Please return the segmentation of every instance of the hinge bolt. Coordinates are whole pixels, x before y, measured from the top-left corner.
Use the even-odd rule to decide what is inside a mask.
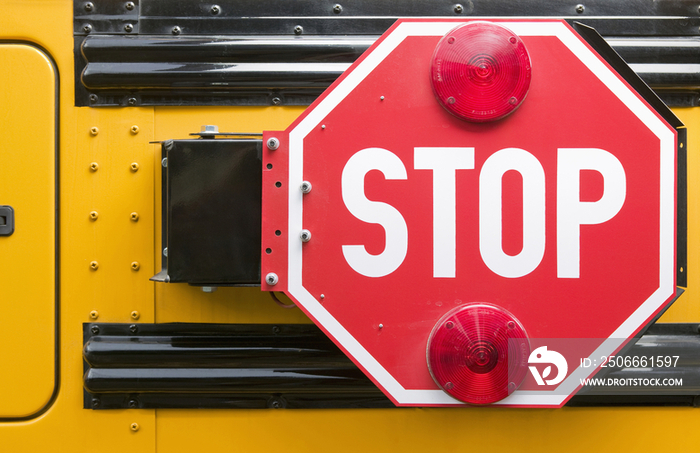
[[[272,286],[276,285],[279,281],[277,274],[273,273],[268,273],[265,278],[266,283],[271,286]]]
[[[274,137],[272,137],[267,140],[267,147],[271,150],[277,150],[279,147],[280,143],[278,139]]]

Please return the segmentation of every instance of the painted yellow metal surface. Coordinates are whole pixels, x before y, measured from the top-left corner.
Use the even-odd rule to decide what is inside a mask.
[[[55,214],[56,176],[56,76],[52,63],[40,49],[26,44],[1,44],[0,49],[0,115],[0,134],[3,138],[0,147],[0,204],[13,207],[15,218],[15,232],[10,236],[0,237],[0,274],[2,281],[2,315],[0,319],[0,387],[6,395],[24,395],[20,398],[0,398],[0,418],[26,417],[38,412],[49,403],[55,388],[55,328],[56,218]],[[22,105],[31,105],[32,108],[17,109]]]
[[[494,408],[442,409],[264,410],[125,410],[95,411],[83,409],[82,323],[94,320],[108,322],[309,322],[299,310],[281,309],[256,288],[224,288],[210,295],[190,286],[154,284],[147,279],[160,269],[160,233],[159,208],[160,162],[159,147],[149,141],[186,137],[204,124],[217,124],[221,130],[255,132],[284,129],[304,109],[276,107],[156,108],[87,108],[74,106],[73,71],[72,0],[4,1],[0,24],[0,40],[37,44],[55,62],[59,84],[60,313],[58,334],[60,375],[57,397],[42,414],[27,420],[0,421],[0,452],[111,452],[272,451],[298,452],[321,451],[427,451],[437,449],[503,451],[570,451],[650,449],[665,450],[692,450],[700,441],[700,410],[689,408],[572,408],[535,410]],[[677,322],[700,322],[700,254],[698,250],[700,235],[700,108],[676,110],[689,129],[689,288],[662,320]],[[41,372],[36,383],[27,375],[25,391],[11,391],[1,387],[0,408],[36,406],[47,398],[46,372]],[[50,307],[38,314],[12,305],[4,298],[0,299],[0,333],[11,322],[37,332],[52,315]],[[16,102],[10,116],[42,116],[35,103]],[[10,141],[27,142],[4,131],[0,159],[4,158]],[[33,279],[37,291],[53,291],[51,279]],[[0,272],[0,282],[6,284],[8,277]],[[54,336],[49,335],[43,342],[51,345]],[[138,261],[138,271],[130,266]]]
[[[59,377],[57,397],[44,412],[27,420],[0,421],[0,452],[71,452],[94,451],[98,444],[101,451],[155,452],[155,410],[143,410],[95,412],[83,409],[82,323],[91,321],[91,311],[97,311],[99,321],[130,322],[132,311],[140,311],[140,321],[154,321],[153,285],[147,279],[153,267],[153,177],[152,146],[147,143],[153,139],[153,110],[136,108],[95,110],[74,107],[74,92],[72,19],[73,1],[3,1],[0,19],[0,41],[38,45],[54,63],[59,81],[59,200],[60,248]],[[18,313],[11,310],[6,299],[1,298],[1,323],[21,323],[35,334],[41,334],[43,314],[24,310]],[[42,107],[24,98],[2,113],[12,117],[22,115],[39,118],[44,114]],[[46,392],[38,387],[29,391],[17,392],[3,388],[0,396],[1,406],[32,398],[34,390],[40,394]],[[53,288],[51,278],[34,278],[31,286]],[[35,132],[31,118],[23,129],[15,133],[28,137]],[[132,223],[129,216],[132,211],[142,211],[143,215],[137,224]],[[141,262],[141,270],[135,274],[130,267],[132,260]],[[3,130],[2,153],[12,135]],[[100,263],[98,271],[92,271],[88,265],[93,259]],[[133,161],[141,165],[135,174],[129,167]],[[31,381],[33,368],[29,367],[25,370],[27,381]],[[100,163],[97,173],[90,170],[90,162]],[[89,133],[92,126],[100,128],[97,136]],[[94,210],[100,214],[95,222],[89,215]],[[132,134],[130,127],[139,125],[139,134]],[[138,431],[131,430],[132,423],[139,423]],[[5,274],[0,276],[3,285],[7,282]],[[4,316],[9,311],[13,318]]]

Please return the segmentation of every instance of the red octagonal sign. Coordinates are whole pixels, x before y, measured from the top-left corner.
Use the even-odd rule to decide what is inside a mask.
[[[464,20],[400,20],[336,81],[286,132],[265,132],[263,195],[263,290],[284,291],[396,404],[433,406],[489,403],[514,406],[561,406],[620,348],[669,303],[675,291],[676,132],[563,20],[490,20],[486,26],[464,29]],[[489,48],[490,37],[472,33],[476,28],[506,30],[501,43]]]

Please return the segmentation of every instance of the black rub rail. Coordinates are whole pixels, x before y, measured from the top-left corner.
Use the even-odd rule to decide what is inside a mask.
[[[84,407],[95,409],[134,408],[309,408],[394,407],[390,400],[314,325],[257,325],[177,324],[84,324],[85,394]],[[585,387],[569,401],[568,405],[697,405],[700,400],[700,337],[697,324],[655,324],[625,353],[626,357],[679,356],[673,367],[625,368],[605,368],[595,378],[619,380],[633,376],[642,379],[682,379],[681,386],[652,386],[626,385]]]

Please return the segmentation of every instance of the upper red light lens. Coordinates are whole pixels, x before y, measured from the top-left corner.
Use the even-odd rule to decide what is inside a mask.
[[[445,109],[459,118],[473,122],[486,122],[500,119],[511,113],[522,103],[528,92],[531,79],[531,67],[529,55],[521,39],[505,27],[488,22],[472,22],[457,27],[445,35],[439,42],[435,50],[431,64],[431,81],[434,93]]]
[[[446,392],[458,400],[472,404],[487,404],[499,401],[506,397],[519,387],[526,375],[528,358],[530,353],[529,341],[523,327],[515,317],[503,308],[489,304],[480,303],[466,305],[450,310],[435,326],[428,341],[427,356],[429,369],[436,383]]]

